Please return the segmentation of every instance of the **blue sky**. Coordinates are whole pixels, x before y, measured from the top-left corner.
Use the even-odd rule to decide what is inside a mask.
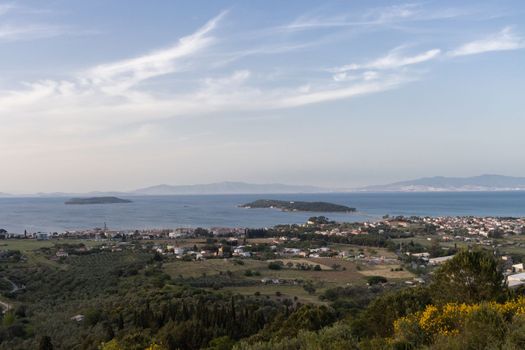
[[[161,183],[184,184],[234,180],[262,183],[274,182],[343,187],[352,187],[434,175],[465,176],[491,173],[524,176],[525,122],[525,4],[521,1],[428,1],[416,2],[368,1],[97,1],[0,1],[0,130],[1,192],[124,190]]]

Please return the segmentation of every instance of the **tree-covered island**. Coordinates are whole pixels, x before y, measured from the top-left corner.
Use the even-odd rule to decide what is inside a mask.
[[[108,197],[101,197],[79,198],[74,198],[70,199],[65,202],[66,205],[79,205],[100,204],[112,204],[127,203],[131,203],[132,201],[115,197],[110,197],[112,196]]]
[[[263,199],[240,205],[240,207],[245,208],[274,208],[279,209],[283,211],[296,211],[319,212],[355,212],[357,209],[346,206],[332,203],[324,202],[289,201],[275,200],[270,200]]]

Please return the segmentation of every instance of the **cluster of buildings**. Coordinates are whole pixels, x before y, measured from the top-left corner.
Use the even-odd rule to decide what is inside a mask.
[[[189,238],[198,236],[203,234],[216,237],[225,236],[239,236],[245,234],[246,229],[242,228],[216,227],[207,229],[197,228],[178,228],[174,230],[164,229],[128,230],[111,230],[106,227],[102,228],[98,228],[81,230],[75,230],[60,232],[36,232],[32,233],[24,232],[24,234],[10,233],[4,229],[0,229],[0,239],[35,239],[40,240],[59,239],[63,238],[68,239],[111,240],[130,239],[141,240],[164,239],[168,239]]]
[[[488,237],[495,233],[504,234],[521,234],[525,233],[525,218],[511,218],[489,217],[426,217],[419,219],[420,222],[435,227],[437,233],[448,234],[458,234]]]

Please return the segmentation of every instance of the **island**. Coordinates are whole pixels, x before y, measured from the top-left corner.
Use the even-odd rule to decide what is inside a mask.
[[[274,208],[279,209],[283,211],[294,211],[317,212],[343,212],[347,213],[356,211],[356,209],[347,206],[325,202],[317,202],[295,201],[269,200],[262,199],[241,205],[239,207],[246,208]]]
[[[81,205],[102,204],[114,204],[127,203],[131,203],[132,201],[115,197],[91,197],[89,198],[73,198],[65,202],[66,205]]]

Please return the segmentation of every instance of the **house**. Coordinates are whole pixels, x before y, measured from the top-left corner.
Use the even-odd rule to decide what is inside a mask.
[[[523,273],[521,273],[510,275],[507,278],[507,284],[509,288],[514,288],[525,284],[525,273],[521,272]]]
[[[428,261],[430,265],[440,265],[449,260],[453,258],[455,256],[453,255],[449,256],[448,256],[433,258],[429,259]]]
[[[512,265],[512,270],[517,273],[522,272],[524,272],[524,268],[523,263],[518,263],[520,264],[516,264]]]
[[[62,250],[57,251],[56,254],[57,257],[68,257],[68,252],[65,251],[61,249]]]
[[[81,322],[85,319],[84,315],[80,314],[77,315],[73,316],[70,318],[72,321]]]
[[[173,251],[175,255],[180,256],[182,256],[184,254],[185,250],[183,247],[174,247]]]
[[[47,233],[38,232],[37,234],[36,232],[36,236],[37,240],[48,240],[49,238],[49,234]]]

